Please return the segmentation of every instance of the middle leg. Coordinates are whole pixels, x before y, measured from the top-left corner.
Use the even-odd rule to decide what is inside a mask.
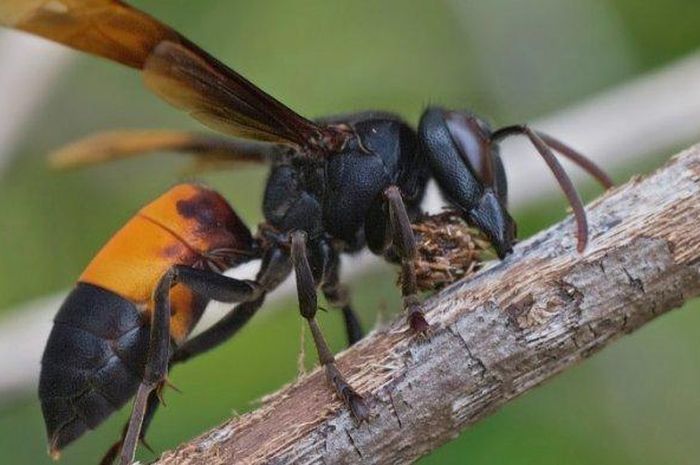
[[[340,282],[340,258],[338,253],[329,246],[330,250],[326,253],[327,259],[324,269],[321,288],[325,297],[332,307],[342,310],[347,335],[348,345],[350,346],[357,342],[363,337],[363,333],[360,321],[351,304],[349,292],[348,288]]]
[[[291,252],[293,267],[295,272],[300,313],[307,321],[310,328],[317,351],[319,360],[326,372],[326,377],[355,418],[361,422],[369,419],[369,409],[364,400],[346,381],[336,366],[334,357],[315,318],[318,307],[316,290],[317,282],[312,272],[307,253],[306,242],[306,234],[302,232],[293,232],[291,238]]]

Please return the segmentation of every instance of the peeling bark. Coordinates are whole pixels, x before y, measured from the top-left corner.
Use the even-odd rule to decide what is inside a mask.
[[[575,252],[574,226],[570,218],[519,245],[513,255],[465,281],[458,282],[427,300],[424,306],[433,331],[429,340],[421,340],[407,332],[404,318],[400,317],[389,326],[377,330],[337,358],[340,367],[357,390],[368,398],[374,415],[369,423],[357,426],[326,385],[323,373],[317,370],[267,398],[260,408],[226,423],[162,456],[158,464],[286,464],[409,463],[453,438],[470,425],[487,416],[512,399],[606,346],[611,341],[700,294],[700,145],[675,157],[668,165],[646,178],[636,178],[588,205],[592,241],[583,256]]]

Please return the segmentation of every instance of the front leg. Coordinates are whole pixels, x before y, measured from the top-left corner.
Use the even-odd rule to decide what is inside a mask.
[[[316,283],[310,266],[306,246],[306,234],[302,232],[294,232],[291,236],[292,240],[291,253],[293,266],[295,273],[300,313],[307,321],[311,331],[320,362],[325,369],[327,379],[356,419],[361,422],[369,420],[369,409],[364,400],[346,381],[336,366],[334,357],[327,344],[315,317],[318,308],[317,301]]]
[[[429,325],[425,319],[419,300],[414,263],[417,253],[417,248],[409,217],[398,186],[390,186],[383,192],[388,206],[390,239],[395,251],[401,259],[401,288],[404,306],[410,327],[417,333],[424,334],[429,330]]]

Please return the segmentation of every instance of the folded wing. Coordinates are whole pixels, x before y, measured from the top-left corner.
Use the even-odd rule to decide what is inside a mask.
[[[214,58],[174,30],[145,13],[117,0],[1,0],[0,5],[0,24],[34,34],[85,52],[102,57],[143,71],[146,83],[151,90],[171,104],[188,112],[195,118],[210,127],[225,134],[290,145],[312,151],[336,150],[344,144],[348,135],[337,127],[319,125],[299,115]]]

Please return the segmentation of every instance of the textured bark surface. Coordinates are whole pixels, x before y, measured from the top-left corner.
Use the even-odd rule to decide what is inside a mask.
[[[339,365],[352,384],[370,400],[374,418],[358,427],[327,386],[322,372],[317,370],[266,399],[260,409],[229,421],[162,456],[158,464],[282,464],[407,463],[431,451],[512,399],[594,353],[618,337],[633,330],[700,293],[700,145],[675,157],[666,167],[645,178],[634,179],[588,206],[592,239],[584,255],[576,254],[572,220],[568,219],[518,246],[513,255],[467,280],[456,283],[426,301],[427,318],[433,329],[429,340],[420,340],[407,332],[403,318],[375,332],[339,357]]]

